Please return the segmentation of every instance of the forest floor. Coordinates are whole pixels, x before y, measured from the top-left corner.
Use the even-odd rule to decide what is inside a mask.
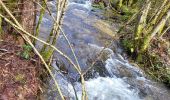
[[[162,39],[154,39],[153,38],[152,43],[149,49],[148,50],[147,59],[146,56],[144,61],[145,62],[144,67],[144,69],[150,76],[158,81],[162,82],[168,85],[169,87],[170,85],[170,32],[167,32]]]
[[[128,25],[126,25],[118,35],[121,45],[126,53],[129,61],[138,65],[142,69],[144,70],[148,77],[153,79],[156,81],[164,83],[168,86],[170,87],[170,30],[165,33],[162,38],[159,38],[156,36],[153,38],[146,52],[142,54],[142,58],[138,61],[137,59],[137,55],[138,55],[136,52],[134,53],[131,52],[131,48],[133,47],[134,29],[135,31],[136,20],[135,20]],[[125,15],[117,14],[117,13],[109,9],[104,11],[104,18],[112,23],[118,23],[121,25],[119,26],[124,26],[125,22],[126,24],[129,18],[130,19],[129,15],[127,20],[123,19],[128,16]]]
[[[20,39],[16,40],[14,35],[6,34],[0,42],[0,100],[25,100],[30,99],[32,100],[37,98],[38,90],[39,92],[40,82],[39,77],[40,73],[39,72],[40,68],[40,64],[38,60],[34,54],[34,58],[29,58],[31,59],[27,60],[21,57],[20,54],[23,50],[22,44],[20,43],[24,43],[22,39]]]

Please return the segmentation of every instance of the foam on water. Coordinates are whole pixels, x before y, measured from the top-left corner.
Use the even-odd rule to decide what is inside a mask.
[[[134,90],[130,90],[129,88],[130,86],[121,79],[119,78],[102,77],[99,77],[95,79],[90,79],[90,80],[85,82],[87,94],[88,94],[88,99],[91,100],[140,100],[139,96],[138,95],[138,91]],[[78,96],[79,100],[81,100],[81,93],[82,93],[81,91],[77,91]]]
[[[69,5],[77,5],[85,8],[90,10],[92,8],[91,4],[92,4],[90,0],[69,0]]]
[[[121,63],[119,62],[124,63],[120,61],[111,57],[106,60],[106,65],[103,67],[107,67],[106,68],[110,75],[111,73],[111,77],[100,77],[100,76],[96,78],[90,79],[87,81],[85,81],[86,91],[88,95],[88,100],[141,100],[139,96],[138,95],[139,92],[138,89],[132,89],[129,84],[125,82],[123,78],[118,78],[118,77],[114,75],[114,73],[116,70],[116,64]],[[66,88],[68,91],[65,95],[70,98],[68,99],[75,100],[76,100],[76,96],[74,94],[75,92],[72,86],[68,81],[67,83],[68,85],[63,86],[63,82],[61,82],[60,85],[65,92]],[[82,93],[81,84],[82,83],[77,82],[73,84],[75,85],[74,86],[79,100],[81,100]],[[109,55],[111,56],[114,54],[112,50],[110,49],[108,48],[105,50],[109,49],[108,52],[109,50],[111,54]],[[92,45],[93,48],[94,46],[99,49],[103,49],[103,47],[100,47],[96,45]],[[127,66],[125,67],[133,68],[132,66],[124,64]],[[60,80],[57,81],[61,81],[61,78],[56,78]],[[115,71],[114,69],[115,67]],[[68,87],[65,87],[66,86]]]
[[[140,100],[140,97],[138,95],[138,90],[136,89],[130,89],[130,85],[123,80],[123,78],[119,78],[114,75],[114,72],[117,73],[119,72],[115,72],[117,67],[118,63],[126,65],[123,67],[127,67],[133,69],[134,71],[138,70],[128,64],[125,63],[120,61],[119,60],[114,58],[115,57],[111,57],[105,61],[106,65],[103,67],[106,67],[107,70],[111,76],[112,77],[100,77],[92,79],[89,79],[89,80],[85,82],[87,94],[88,94],[88,99],[91,100]],[[114,54],[112,50],[108,48],[106,48],[107,51],[111,51],[109,55],[109,56],[113,56]],[[77,90],[79,100],[81,100],[81,90]],[[100,47],[96,45],[96,49],[103,49],[103,47]],[[79,85],[76,87],[80,86],[80,82]],[[136,75],[135,73],[136,77],[139,77]],[[94,48],[94,45],[93,46]]]
[[[105,62],[105,66],[104,66],[109,73],[110,74],[110,78],[109,75],[106,77],[97,76],[97,78],[90,79],[86,81],[85,82],[86,89],[88,96],[88,100],[141,100],[141,98],[139,96],[139,88],[132,88],[131,85],[129,85],[125,79],[131,78],[137,80],[142,80],[142,82],[145,82],[146,79],[143,76],[143,74],[140,69],[133,66],[127,61],[119,54],[117,54],[110,49],[108,48],[103,49],[108,56],[108,58]],[[57,73],[59,72],[54,71],[56,79],[58,83],[61,88],[63,95],[70,100],[76,100],[75,92],[71,83],[68,79],[67,81],[67,75],[63,75],[62,73]],[[82,10],[80,9],[77,10],[77,8],[81,7],[86,9],[89,10],[91,9],[91,4],[90,0],[70,0],[69,2],[69,6],[73,7],[76,6],[72,11],[76,11],[80,13],[77,13],[82,15],[75,15],[79,17],[80,18],[84,18],[81,16],[87,15],[85,12],[87,11],[83,9]],[[100,52],[104,47],[102,47],[92,43],[93,44],[88,44],[87,48],[82,48],[85,49],[89,49],[91,54],[93,53],[92,51]],[[73,83],[75,89],[79,100],[81,100],[82,91],[81,88],[81,83],[77,81]],[[124,74],[122,76],[118,76],[123,73],[121,73],[120,69],[126,69],[123,71],[131,73],[131,76],[129,77]],[[47,23],[50,21],[47,19],[43,19],[43,23]],[[59,70],[55,62],[52,66],[56,68],[56,70]],[[50,8],[54,8],[54,2],[50,2],[49,5],[53,6]],[[85,36],[85,34],[81,34],[81,37]],[[69,23],[71,27],[72,24]],[[54,92],[58,95],[56,91]],[[81,10],[81,14],[80,12]]]

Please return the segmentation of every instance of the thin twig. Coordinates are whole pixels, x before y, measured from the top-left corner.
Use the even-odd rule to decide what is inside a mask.
[[[41,55],[38,51],[34,46],[30,40],[27,35],[19,33],[21,34],[21,35],[25,40],[26,41],[29,43],[36,53],[40,58],[44,64],[46,68],[49,72],[49,73],[54,81],[60,95],[62,99],[63,100],[64,100],[64,96],[63,96],[61,91],[55,78],[49,67],[46,63],[42,56]],[[0,1],[0,3],[1,5],[10,16],[14,21],[17,25],[16,26],[20,29],[24,30],[17,20],[15,18],[4,4],[1,0]],[[5,18],[2,14],[1,18],[3,16],[4,20]]]
[[[81,73],[81,68],[79,64],[78,60],[75,54],[75,52],[74,52],[73,48],[72,48],[71,43],[69,41],[63,30],[62,30],[62,28],[60,27],[59,23],[56,23],[57,24],[57,27],[56,28],[59,28],[63,35],[63,34],[68,44],[69,44],[71,50],[74,57],[75,59],[77,64],[77,66],[79,70],[77,70],[81,77],[81,83],[82,83],[82,100],[84,100],[84,99],[87,100],[88,97],[87,97],[86,90],[85,90],[85,81],[84,80],[83,74]],[[48,12],[50,15],[55,23],[56,21],[55,18],[52,15],[51,11],[49,9],[48,6],[45,7],[47,8]],[[59,3],[57,5],[59,6]],[[60,34],[58,33],[58,35]],[[63,4],[64,5],[64,3]],[[47,5],[47,4],[46,5]],[[41,6],[42,7],[42,6]],[[58,8],[59,9],[59,8]],[[58,37],[58,36],[57,37]]]
[[[0,13],[0,17],[5,18],[3,19],[15,28],[29,36],[39,41],[44,44],[45,44],[50,47],[57,51],[58,53],[70,62],[73,66],[79,73],[80,75],[80,72],[76,65],[73,63],[71,59],[58,49],[54,46],[36,37],[26,31],[22,28],[16,25],[8,19],[6,18],[1,14]]]

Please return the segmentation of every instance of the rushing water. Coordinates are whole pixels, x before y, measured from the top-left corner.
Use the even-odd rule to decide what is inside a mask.
[[[103,49],[105,44],[106,44],[111,40],[119,26],[118,24],[110,24],[99,17],[98,18],[100,11],[92,11],[91,2],[87,0],[70,0],[65,14],[64,19],[62,26],[63,29],[75,50],[76,56],[77,56],[82,70],[86,70],[97,57],[101,50],[104,52],[101,59],[96,62],[94,66],[85,76],[85,85],[89,100],[170,100],[169,94],[167,89],[157,85],[153,82],[145,78],[145,76],[141,69],[136,66],[131,65],[130,63],[121,56],[123,50],[119,46],[119,44],[116,40],[110,47]],[[81,84],[79,81],[79,76],[73,67],[63,58],[59,54],[55,52],[53,62],[53,66],[55,70],[53,71],[65,98],[69,100],[76,100],[75,91],[79,100],[81,99]],[[40,35],[40,39],[46,40],[48,36],[53,23],[51,17],[46,13],[41,26]],[[64,36],[60,35],[57,41],[56,47],[61,50],[71,58],[74,59],[74,58],[64,37]],[[49,83],[50,88],[46,94],[46,98],[50,100],[54,100],[56,98],[60,99],[57,90],[53,87],[54,85],[52,79]],[[48,4],[52,11],[55,17],[55,2],[51,0]],[[55,71],[57,70],[62,70],[67,72],[67,74],[60,72]],[[37,48],[41,48],[41,44],[37,42]]]

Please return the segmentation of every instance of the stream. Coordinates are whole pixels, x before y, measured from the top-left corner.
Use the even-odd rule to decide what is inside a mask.
[[[99,58],[94,65],[91,70],[87,71],[84,77],[85,79],[86,92],[87,92],[89,100],[170,100],[170,92],[164,85],[160,84],[148,79],[142,70],[138,66],[134,64],[130,64],[126,57],[122,56],[124,54],[123,50],[119,44],[119,41],[115,40],[113,42],[108,48],[103,48],[116,36],[116,32],[119,28],[119,23],[112,24],[102,19],[100,15],[102,12],[99,10],[93,10],[91,5],[91,1],[85,0],[69,0],[67,9],[63,19],[62,28],[64,32],[68,38],[75,51],[77,57],[82,70],[83,71],[87,70],[99,55],[99,54],[103,49],[103,53],[100,60]],[[75,91],[78,100],[81,100],[82,88],[81,90],[80,76],[70,63],[64,58],[55,51],[53,58],[53,72],[59,85],[66,100],[76,100]],[[49,35],[51,29],[53,24],[52,18],[46,13],[44,16],[43,21],[41,25],[39,39],[46,40]],[[56,47],[63,52],[75,62],[76,62],[67,42],[61,33],[57,41]],[[61,99],[59,95],[52,79],[48,81],[49,87],[43,98],[50,100]],[[48,5],[52,11],[55,17],[55,1],[49,1]],[[41,49],[42,45],[41,43],[37,42],[36,48]],[[57,70],[61,70],[60,72]]]

